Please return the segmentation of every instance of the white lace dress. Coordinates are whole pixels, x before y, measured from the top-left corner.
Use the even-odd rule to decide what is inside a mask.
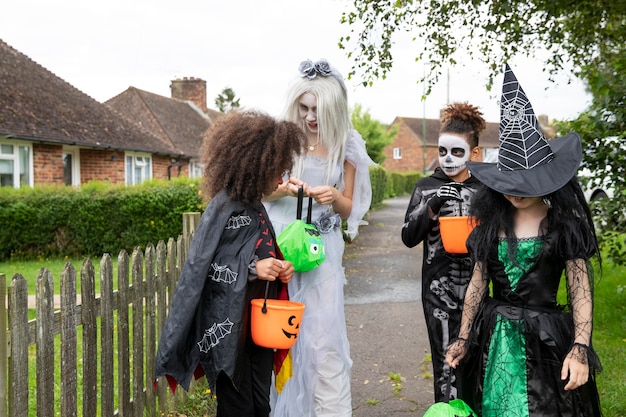
[[[344,289],[345,277],[342,261],[344,246],[340,220],[338,226],[322,231],[326,258],[320,266],[309,272],[295,274],[288,287],[290,300],[305,303],[305,309],[297,342],[291,349],[293,374],[279,394],[272,387],[271,404],[273,417],[352,416],[350,383],[352,360],[351,360],[344,313]],[[356,132],[348,140],[345,159],[357,167],[352,212],[348,220],[347,234],[353,239],[358,232],[358,227],[371,202],[371,187],[368,167],[373,164],[366,152],[364,142]],[[285,197],[264,204],[277,235],[296,218],[296,197]],[[301,179],[311,186],[323,185],[327,159],[308,155],[304,161],[304,174]],[[330,205],[321,206],[313,202],[312,221],[318,220],[323,215],[329,213]],[[342,167],[338,167],[329,184],[343,190]],[[305,198],[303,212],[305,218],[309,199]]]

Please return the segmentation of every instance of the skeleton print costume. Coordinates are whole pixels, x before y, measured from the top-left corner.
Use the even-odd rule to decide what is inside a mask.
[[[445,401],[446,386],[450,369],[444,360],[450,339],[458,333],[465,291],[471,276],[472,265],[469,257],[461,255],[452,255],[445,252],[440,235],[438,216],[430,218],[428,202],[435,195],[441,186],[453,181],[438,168],[433,174],[417,182],[407,210],[402,231],[402,240],[406,246],[413,247],[423,242],[422,289],[422,301],[430,342],[434,377],[435,401]],[[470,201],[479,183],[475,178],[469,177],[460,189],[462,201],[451,200],[446,202],[439,212],[439,216],[464,216],[468,215]],[[457,398],[457,383],[453,374],[450,395]]]

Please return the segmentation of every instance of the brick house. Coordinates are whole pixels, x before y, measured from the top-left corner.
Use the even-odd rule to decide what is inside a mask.
[[[206,92],[204,104],[184,100],[190,98],[200,100],[194,92],[184,88],[177,91],[182,97],[169,99],[131,88],[126,92],[140,104],[134,110],[129,103],[134,99],[125,97],[125,92],[110,100],[110,104],[101,104],[0,40],[0,154],[0,186],[18,187],[45,184],[62,184],[78,186],[92,180],[98,180],[130,185],[149,179],[164,179],[179,175],[189,175],[198,157],[204,131],[211,123],[211,115],[218,118],[219,112],[206,111],[203,117],[198,108],[206,109]],[[178,134],[171,133],[179,128]]]
[[[174,160],[168,169],[168,177],[173,176],[185,175],[191,177],[198,177],[202,175],[202,165],[199,160],[201,147],[205,132],[216,119],[224,114],[206,107],[206,81],[191,77],[171,81],[171,89],[172,99],[131,87],[104,103],[141,126],[155,136],[159,137],[163,142],[170,143],[178,149],[187,157]]]
[[[391,126],[398,125],[398,132],[393,142],[384,149],[383,153],[386,157],[382,165],[389,171],[404,172],[414,171],[421,172],[432,172],[438,165],[438,141],[440,125],[439,119],[430,119],[403,117],[396,117]],[[497,152],[499,123],[489,123],[479,138],[479,145],[482,150],[483,160],[490,159],[493,152]],[[423,140],[425,130],[426,141]]]

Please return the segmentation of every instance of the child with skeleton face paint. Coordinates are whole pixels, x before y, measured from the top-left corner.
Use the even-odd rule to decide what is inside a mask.
[[[422,286],[422,301],[429,337],[433,364],[435,401],[445,401],[446,385],[451,381],[450,395],[457,397],[459,387],[454,375],[450,377],[450,369],[444,359],[450,338],[459,330],[464,293],[471,276],[472,267],[471,260],[464,255],[452,255],[445,252],[442,244],[438,220],[439,216],[456,216],[467,215],[471,198],[480,184],[468,172],[465,162],[479,160],[481,151],[478,147],[479,135],[486,127],[482,114],[476,107],[466,103],[454,103],[447,106],[442,112],[439,142],[439,166],[433,174],[418,181],[413,192],[406,214],[402,232],[402,240],[406,246],[413,247],[423,242]]]
[[[446,133],[440,135],[438,143],[439,149],[439,165],[446,175],[455,181],[461,182],[467,178],[467,168],[465,164],[470,158],[470,148],[466,139],[460,136]],[[465,178],[456,178],[461,176]]]

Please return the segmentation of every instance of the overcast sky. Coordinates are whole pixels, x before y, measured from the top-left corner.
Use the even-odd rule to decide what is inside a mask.
[[[352,66],[344,51],[337,46],[340,37],[349,34],[347,26],[339,23],[342,11],[349,9],[349,0],[115,0],[99,1],[77,0],[9,0],[1,6],[0,39],[85,93],[102,103],[131,86],[168,97],[171,80],[184,77],[196,77],[207,81],[207,105],[213,109],[215,97],[226,87],[231,87],[244,107],[263,110],[275,116],[282,111],[287,85],[296,74],[301,60],[325,58],[346,76]],[[489,122],[499,122],[498,103],[502,78],[497,78],[491,93],[486,90],[487,71],[467,60],[460,66],[449,68],[449,80],[443,79],[424,103],[420,100],[424,86],[416,82],[424,70],[423,63],[414,63],[419,46],[406,35],[398,37],[393,51],[394,67],[387,79],[375,82],[373,87],[363,87],[353,80],[347,81],[350,103],[362,105],[376,120],[390,124],[396,116],[436,118],[447,101],[467,101],[480,107]],[[547,74],[541,73],[541,61],[518,59],[510,63],[537,114],[546,114],[552,119],[573,118],[587,107],[589,100],[582,83],[576,80],[568,86],[566,76],[556,84],[549,82]]]

